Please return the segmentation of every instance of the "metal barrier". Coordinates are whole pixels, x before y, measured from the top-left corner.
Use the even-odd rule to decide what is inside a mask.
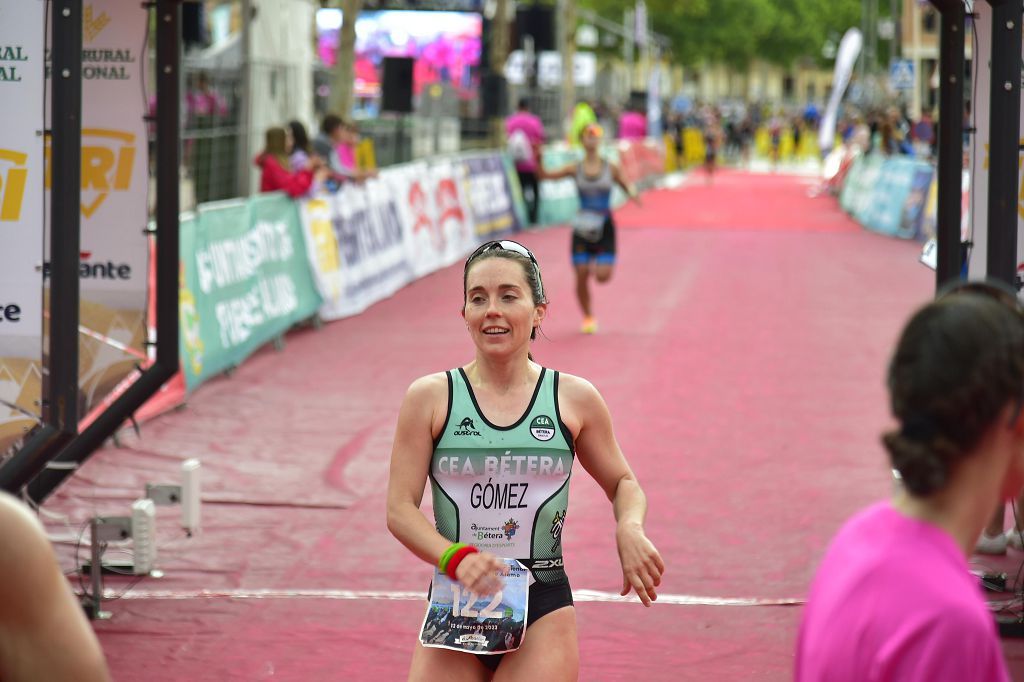
[[[243,161],[239,154],[247,154],[244,143],[246,131],[241,118],[241,77],[237,71],[205,69],[187,65],[183,79],[186,85],[182,131],[182,152],[183,208],[189,209],[200,203],[231,198],[247,192],[241,185],[239,167]]]

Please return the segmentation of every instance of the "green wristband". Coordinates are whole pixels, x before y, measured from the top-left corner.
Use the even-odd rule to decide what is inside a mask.
[[[448,564],[453,555],[461,548],[467,546],[465,543],[454,543],[448,547],[438,560],[438,567],[442,573],[446,573]]]

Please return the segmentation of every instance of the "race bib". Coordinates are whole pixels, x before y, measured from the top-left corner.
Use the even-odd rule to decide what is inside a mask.
[[[605,214],[597,211],[582,210],[577,213],[572,222],[573,230],[574,234],[589,242],[597,242],[603,237],[604,227],[607,218]]]
[[[431,588],[431,597],[421,630],[420,642],[425,646],[449,649],[477,654],[500,654],[514,651],[520,647],[524,638],[528,613],[528,593],[529,571],[516,559],[503,559],[510,569],[508,575],[503,577],[504,588],[493,595],[482,597],[472,592],[436,569]]]

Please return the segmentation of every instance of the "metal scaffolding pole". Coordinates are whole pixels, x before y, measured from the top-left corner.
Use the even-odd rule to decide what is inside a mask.
[[[946,284],[960,277],[964,255],[961,240],[961,189],[963,166],[963,119],[964,87],[963,83],[965,12],[960,0],[932,1],[941,14],[940,51],[940,83],[937,180],[938,184],[936,289],[940,289]]]

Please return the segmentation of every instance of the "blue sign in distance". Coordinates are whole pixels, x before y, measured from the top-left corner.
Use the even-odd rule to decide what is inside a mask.
[[[915,82],[914,63],[910,60],[893,60],[890,65],[889,78],[891,88],[895,90],[912,90]]]

